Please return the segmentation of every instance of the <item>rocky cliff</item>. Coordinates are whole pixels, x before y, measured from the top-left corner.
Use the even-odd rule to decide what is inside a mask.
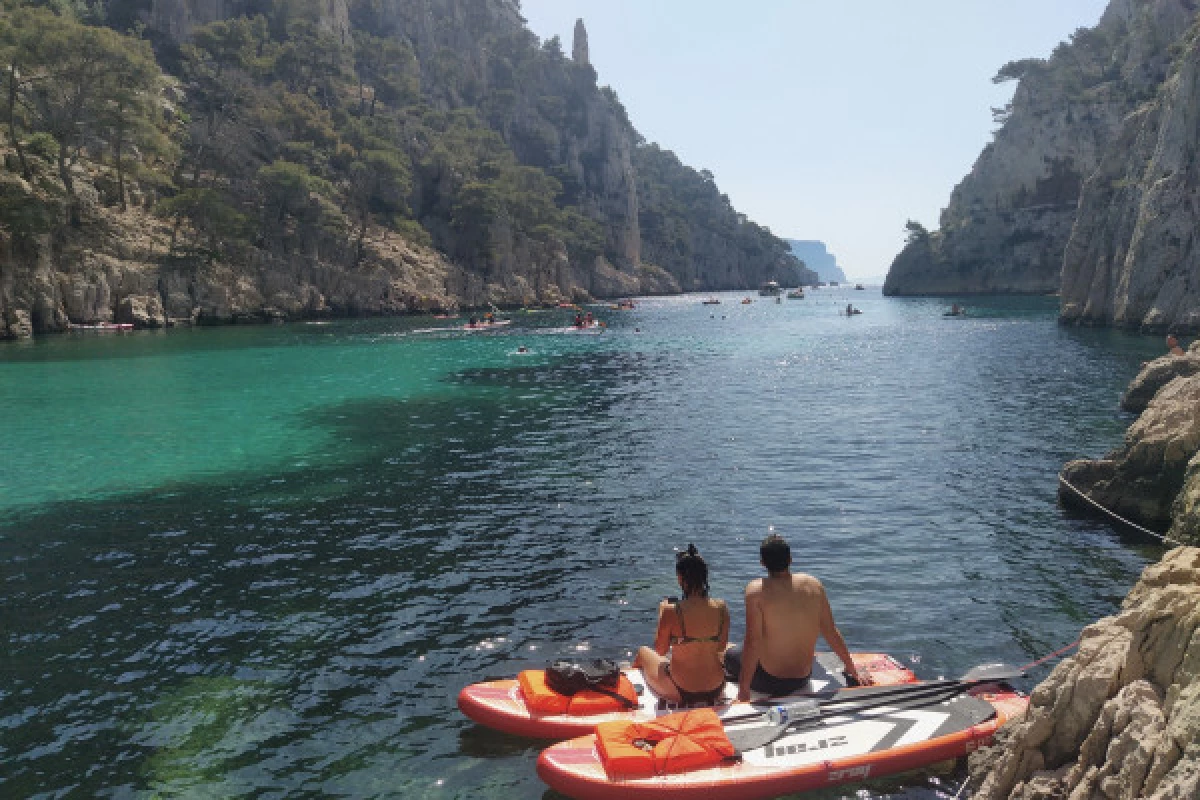
[[[1020,80],[1009,107],[995,110],[1000,127],[965,179],[955,188],[935,232],[911,226],[908,244],[893,262],[883,290],[890,295],[983,293],[1053,293],[1062,285],[1064,255],[1076,220],[1082,187],[1104,159],[1125,159],[1130,136],[1123,134],[1123,119],[1154,95],[1166,77],[1176,51],[1172,47],[1189,28],[1197,12],[1192,0],[1112,0],[1096,28],[1079,30],[1048,59],[1029,59],[1008,64],[997,73],[996,81]]]
[[[1084,186],[1077,218],[1065,255],[1062,278],[1062,319],[1069,322],[1123,326],[1151,331],[1177,330],[1185,333],[1200,330],[1200,244],[1195,233],[1200,225],[1200,210],[1195,201],[1200,174],[1200,32],[1194,30],[1182,41],[1173,71],[1153,99],[1125,119],[1116,140]]]
[[[1122,403],[1124,408],[1142,412],[1126,434],[1123,446],[1100,460],[1081,459],[1065,465],[1061,478],[1094,502],[1124,518],[1155,531],[1165,531],[1173,541],[1200,545],[1200,347],[1195,345],[1185,356],[1165,356],[1146,364],[1127,390]],[[1066,505],[1088,510],[1069,487],[1060,486],[1059,499]]]
[[[1035,689],[1024,718],[999,732],[996,745],[971,755],[969,785],[976,800],[1139,800],[1194,800],[1200,796],[1200,548],[1186,547],[1167,552],[1162,561],[1147,568],[1117,614],[1083,629],[1078,654],[1061,662],[1046,680]]]
[[[54,158],[33,118],[17,120],[20,149],[4,150],[0,207],[0,338],[118,319],[146,325],[334,314],[393,313],[436,307],[543,304],[594,297],[755,286],[768,278],[798,282],[806,273],[781,240],[735,211],[707,174],[693,170],[638,134],[613,90],[599,86],[582,20],[569,58],[556,37],[542,43],[526,28],[516,0],[123,0],[91,5],[89,16],[124,29],[141,20],[165,71],[163,113],[145,123],[173,141],[152,151],[134,145],[113,153],[112,128],[99,113],[80,138],[79,157],[55,188]],[[71,175],[80,190],[68,216],[56,206]],[[124,165],[121,190],[111,186]],[[137,240],[124,245],[121,231]]]

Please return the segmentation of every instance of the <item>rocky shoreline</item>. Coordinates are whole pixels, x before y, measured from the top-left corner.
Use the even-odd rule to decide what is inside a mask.
[[[1027,714],[998,733],[995,744],[971,756],[968,786],[981,800],[1195,800],[1200,797],[1200,546],[1200,514],[1200,346],[1194,344],[1186,355],[1161,357],[1145,364],[1123,397],[1122,408],[1141,414],[1128,431],[1123,446],[1101,460],[1076,460],[1066,464],[1061,477],[1097,504],[1137,524],[1164,531],[1177,547],[1148,567],[1117,613],[1083,629],[1077,653],[1059,664],[1033,692]],[[1089,508],[1060,485],[1060,500],[1064,505]]]
[[[1183,356],[1165,356],[1146,363],[1130,385],[1122,400],[1122,409],[1141,414],[1128,431],[1122,446],[1101,459],[1082,459],[1069,462],[1061,473],[1062,480],[1098,505],[1127,520],[1165,535],[1175,543],[1200,545],[1200,341]],[[1059,498],[1063,505],[1088,510],[1060,481]]]
[[[1062,800],[1194,800],[1200,796],[1200,547],[1183,547],[1167,552],[1162,561],[1147,568],[1118,613],[1083,629],[1078,654],[1061,662],[1033,692],[1027,714],[998,732],[995,745],[971,755],[968,787],[977,787],[971,796],[983,800]]]
[[[297,254],[285,258],[256,253],[253,263],[238,265],[171,256],[171,224],[138,208],[123,212],[97,205],[89,209],[86,231],[68,231],[56,240],[50,234],[25,243],[24,253],[0,252],[0,341],[69,330],[73,326],[132,324],[135,329],[448,312],[495,307],[553,306],[563,302],[589,302],[597,298],[679,293],[679,283],[662,269],[644,264],[628,273],[600,264],[592,275],[575,275],[564,251],[559,271],[552,279],[536,285],[516,270],[487,281],[436,251],[376,227],[366,236],[363,259],[349,268]],[[529,255],[513,251],[514,262]]]

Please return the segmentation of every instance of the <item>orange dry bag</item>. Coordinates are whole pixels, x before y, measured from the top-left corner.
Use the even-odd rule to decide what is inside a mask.
[[[527,670],[519,673],[518,680],[527,708],[534,713],[548,715],[560,715],[564,714],[582,716],[628,710],[638,705],[638,697],[633,685],[624,674],[620,675],[617,686],[609,694],[587,689],[568,696],[548,687],[544,670]]]

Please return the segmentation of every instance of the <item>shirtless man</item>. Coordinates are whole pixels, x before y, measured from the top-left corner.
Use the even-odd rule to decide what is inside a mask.
[[[763,541],[760,548],[761,562],[768,572],[768,577],[751,581],[745,589],[746,632],[739,665],[736,649],[731,649],[726,658],[727,669],[738,666],[739,700],[750,701],[752,691],[774,696],[786,695],[806,688],[812,670],[817,636],[823,637],[843,663],[848,682],[853,686],[862,683],[836,624],[822,584],[811,575],[790,573],[791,558],[790,547],[782,537],[772,534]]]
[[[1174,334],[1169,334],[1166,338],[1166,345],[1168,349],[1168,354],[1174,356],[1181,356],[1186,355],[1177,338]]]

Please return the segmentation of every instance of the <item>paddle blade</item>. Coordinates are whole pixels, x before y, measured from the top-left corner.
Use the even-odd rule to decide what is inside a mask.
[[[738,726],[726,729],[726,736],[739,753],[749,752],[763,747],[777,740],[786,731],[787,726],[763,722],[759,724]]]
[[[975,666],[959,679],[962,682],[970,682],[1007,681],[1025,677],[1025,673],[1020,668],[1005,664],[1000,663],[995,664]]]

